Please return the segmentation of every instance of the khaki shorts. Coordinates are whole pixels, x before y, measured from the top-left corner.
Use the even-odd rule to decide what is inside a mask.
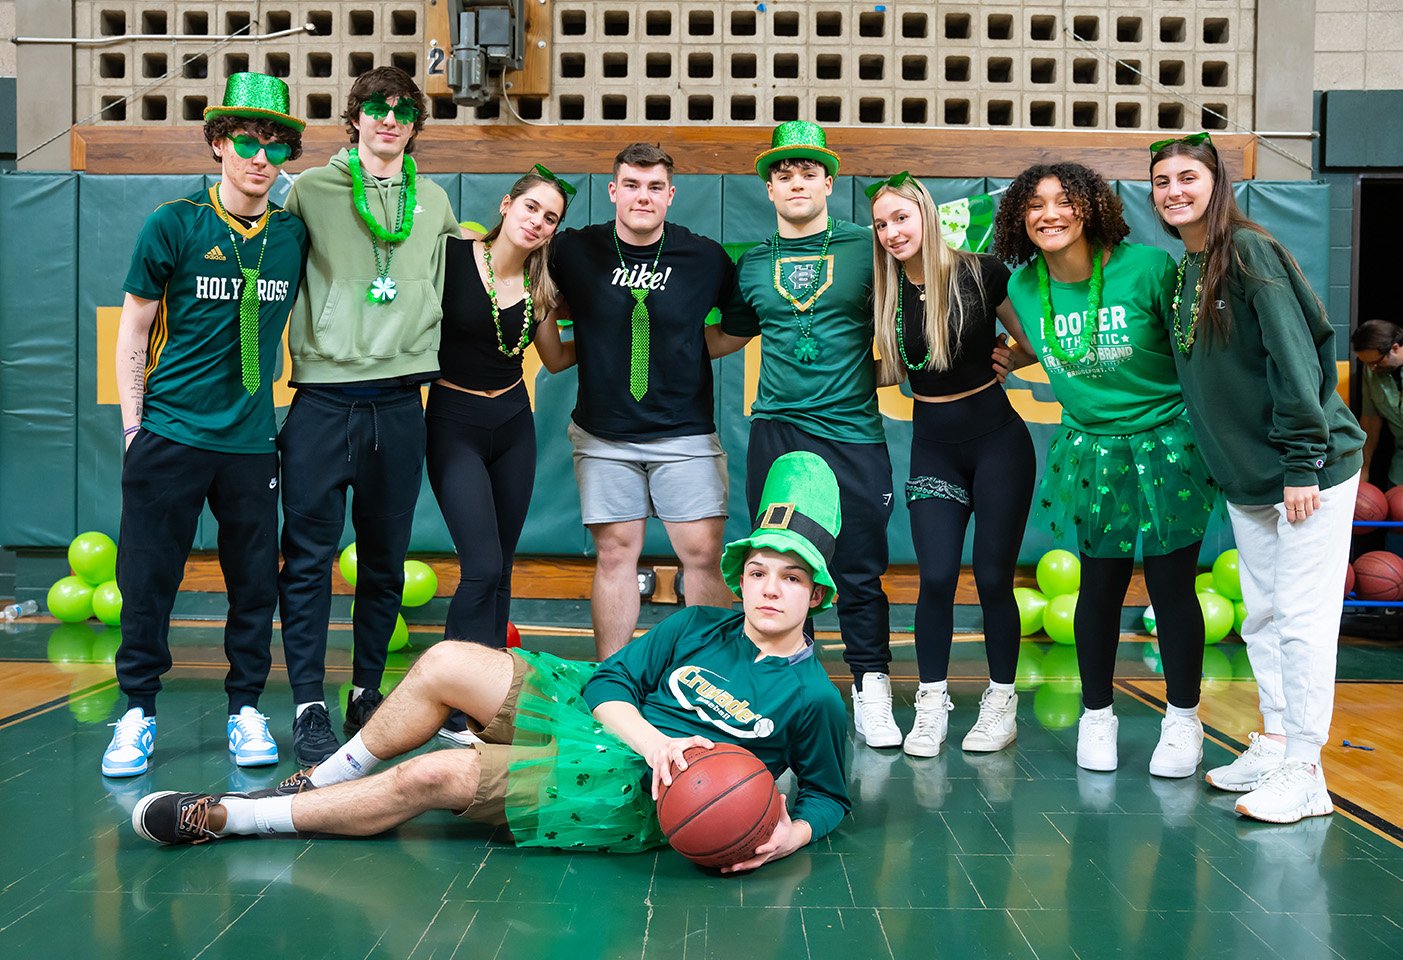
[[[479,754],[479,785],[472,801],[459,815],[466,818],[495,825],[505,825],[507,821],[505,811],[507,792],[508,765],[514,751],[530,750],[530,746],[512,745],[516,732],[517,705],[524,680],[530,668],[515,650],[507,650],[512,657],[513,673],[508,693],[499,711],[486,726],[475,732],[483,742],[472,746]],[[469,725],[476,726],[470,718]]]

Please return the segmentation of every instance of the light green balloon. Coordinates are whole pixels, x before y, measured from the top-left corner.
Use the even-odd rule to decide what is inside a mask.
[[[1242,636],[1243,625],[1248,612],[1244,603],[1240,600],[1234,602],[1234,615],[1233,632],[1239,636]]]
[[[102,623],[109,626],[119,626],[122,607],[122,596],[115,580],[108,580],[94,589],[92,599],[93,612]]]
[[[1240,583],[1239,554],[1235,548],[1223,552],[1214,562],[1212,570],[1214,582],[1218,593],[1232,600],[1237,601],[1241,600],[1243,596]]]
[[[1232,601],[1215,593],[1199,593],[1198,598],[1204,621],[1205,644],[1216,644],[1225,638],[1232,629],[1234,613]]]
[[[1207,593],[1219,593],[1215,585],[1214,575],[1210,572],[1205,572],[1198,575],[1195,579],[1195,592],[1200,594]]]
[[[1014,598],[1018,608],[1020,621],[1020,635],[1026,637],[1036,634],[1042,629],[1044,612],[1048,602],[1046,596],[1039,591],[1031,588],[1018,587],[1013,590]]]
[[[93,614],[93,587],[79,576],[68,576],[60,579],[53,584],[47,593],[46,604],[51,614],[58,619],[67,623],[76,623],[89,619]]]
[[[421,606],[429,602],[437,593],[438,581],[435,572],[428,564],[418,560],[406,560],[404,564],[404,584],[402,596],[402,605],[409,608]]]
[[[1052,640],[1060,644],[1070,645],[1075,643],[1075,608],[1079,594],[1074,592],[1067,594],[1060,594],[1051,598],[1044,613],[1044,629]]]
[[[1076,555],[1064,549],[1054,549],[1044,554],[1037,564],[1036,577],[1040,590],[1049,600],[1059,595],[1077,592],[1080,584],[1080,561]]]
[[[75,574],[92,587],[115,578],[117,546],[110,536],[98,531],[89,531],[78,535],[70,544],[67,554],[68,561]]]
[[[339,568],[343,577],[352,588],[356,586],[358,571],[356,545],[353,541],[342,552],[339,559]]]

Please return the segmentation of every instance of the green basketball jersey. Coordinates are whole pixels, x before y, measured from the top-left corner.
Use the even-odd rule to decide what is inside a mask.
[[[272,386],[283,333],[299,284],[308,243],[307,231],[301,219],[274,204],[252,228],[219,216],[212,188],[160,205],[147,219],[137,239],[124,291],[142,299],[161,301],[149,335],[142,426],[163,437],[201,449],[234,453],[265,453],[275,450],[276,424],[272,399]],[[260,388],[251,396],[242,383],[239,310],[243,281],[240,269],[260,266],[258,281]]]

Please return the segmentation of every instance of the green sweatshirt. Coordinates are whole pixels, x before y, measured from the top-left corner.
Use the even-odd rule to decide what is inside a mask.
[[[799,784],[794,816],[809,823],[814,841],[830,832],[852,808],[847,794],[844,761],[846,714],[841,697],[809,645],[794,657],[757,657],[758,649],[743,631],[744,615],[721,608],[698,606],[679,611],[602,663],[582,693],[591,710],[606,702],[621,701],[635,705],[646,720],[670,737],[703,736],[714,741],[741,745],[756,755],[776,778],[791,768]]]
[[[327,165],[301,173],[287,199],[286,208],[305,220],[312,244],[297,299],[289,321],[289,343],[294,384],[329,384],[400,378],[437,371],[444,263],[444,236],[460,232],[445,191],[422,174],[416,178],[416,207],[411,235],[395,247],[389,274],[398,289],[394,301],[372,304],[366,294],[377,275],[371,233],[355,209],[347,149],[342,149]],[[382,226],[393,228],[397,221],[402,174],[383,182],[368,176],[367,201],[369,211]],[[379,243],[380,263],[385,261],[387,245]]]
[[[1226,277],[1225,291],[1203,291],[1202,297],[1216,296],[1225,302],[1230,329],[1226,343],[1201,323],[1190,353],[1174,352],[1185,399],[1206,464],[1230,502],[1249,506],[1281,503],[1285,486],[1317,486],[1328,490],[1361,470],[1364,433],[1338,393],[1333,329],[1305,279],[1270,238],[1249,229],[1237,229],[1232,240],[1244,269],[1234,265]],[[1192,263],[1186,268],[1177,324],[1187,331],[1201,264]]]

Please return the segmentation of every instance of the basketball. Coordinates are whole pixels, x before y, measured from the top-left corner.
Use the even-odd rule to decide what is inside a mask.
[[[1358,490],[1354,514],[1355,521],[1373,521],[1384,520],[1389,516],[1390,508],[1389,500],[1377,486],[1367,482],[1360,482]],[[1375,528],[1364,526],[1357,526],[1353,529],[1356,534],[1370,531]]]
[[[1363,600],[1389,601],[1403,599],[1403,558],[1386,551],[1371,551],[1360,556],[1354,561],[1355,591],[1358,597]]]
[[[1356,575],[1353,564],[1349,564],[1347,567],[1344,590],[1344,594],[1347,598],[1354,590],[1355,586]]]
[[[1386,494],[1386,500],[1388,507],[1388,520],[1393,521],[1403,521],[1403,485],[1398,485],[1389,489]]]
[[[660,785],[657,801],[658,821],[673,848],[697,865],[710,868],[725,867],[750,859],[757,847],[769,839],[779,821],[782,803],[771,774],[756,756],[742,747],[718,742],[712,750],[695,745],[684,752],[688,769],[674,772],[672,786]]]

